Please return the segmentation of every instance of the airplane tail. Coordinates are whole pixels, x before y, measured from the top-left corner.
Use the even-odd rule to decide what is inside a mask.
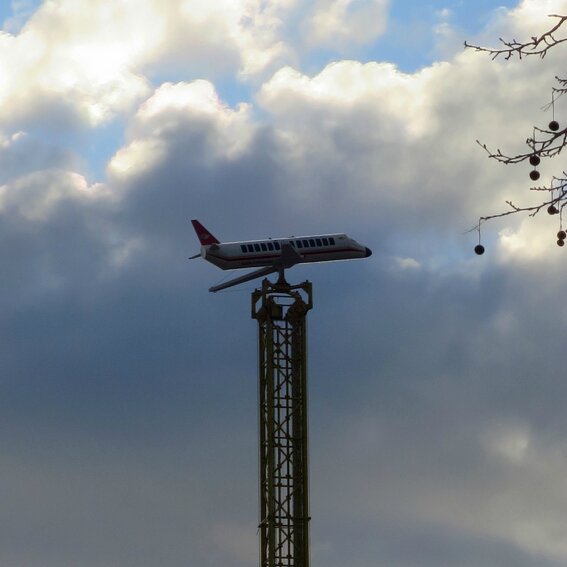
[[[205,245],[220,244],[220,241],[213,235],[197,220],[193,219],[191,222],[196,233],[200,241],[201,245]]]

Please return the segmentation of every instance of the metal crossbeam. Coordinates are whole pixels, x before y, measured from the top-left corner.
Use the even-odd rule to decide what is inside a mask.
[[[252,295],[252,317],[258,321],[259,331],[259,450],[260,480],[260,567],[309,567],[309,519],[308,449],[306,313],[312,308],[312,290],[310,282],[292,286],[283,281],[273,284],[265,279],[260,290],[255,290]]]

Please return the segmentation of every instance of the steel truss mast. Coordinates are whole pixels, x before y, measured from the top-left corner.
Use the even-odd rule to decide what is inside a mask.
[[[307,364],[307,345],[306,314],[312,307],[312,287],[310,281],[291,286],[281,279],[275,284],[263,279],[261,290],[252,292],[252,317],[258,321],[259,333],[259,463],[260,473],[259,493],[260,567],[309,567],[309,519]]]

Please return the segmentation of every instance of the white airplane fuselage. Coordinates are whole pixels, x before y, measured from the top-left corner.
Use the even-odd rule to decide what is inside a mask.
[[[282,247],[287,244],[291,246],[301,258],[297,263],[322,262],[365,258],[371,255],[370,250],[345,234],[327,234],[329,235],[306,236],[272,239],[221,243],[201,246],[201,257],[224,270],[270,266],[276,262],[281,255]]]
[[[209,288],[212,293],[277,272],[282,279],[284,270],[300,263],[310,263],[367,258],[372,254],[371,250],[344,234],[332,234],[246,241],[230,242],[223,243],[214,236],[197,220],[193,219],[192,224],[201,244],[200,253],[190,259],[201,257],[223,270],[230,270],[246,268],[259,268],[254,271]]]

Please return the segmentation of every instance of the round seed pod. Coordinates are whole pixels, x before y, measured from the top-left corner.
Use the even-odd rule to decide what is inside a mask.
[[[536,154],[532,154],[529,159],[529,163],[533,166],[537,166],[539,165],[541,161],[540,157]]]
[[[561,239],[559,240],[557,240],[557,244],[559,247],[563,247],[565,243],[565,241]]]
[[[567,234],[564,230],[560,230],[557,234],[557,238],[560,240],[564,240],[567,238]]]
[[[484,246],[480,244],[479,244],[475,246],[474,250],[477,255],[481,255],[484,254],[485,250]]]
[[[550,130],[555,132],[555,131],[559,130],[559,125],[557,121],[553,120],[552,120],[549,124],[548,126]]]
[[[549,215],[553,215],[558,214],[559,211],[558,210],[554,205],[550,205],[547,210],[547,211]]]
[[[540,173],[536,170],[532,170],[529,174],[530,178],[534,181],[540,178]]]

